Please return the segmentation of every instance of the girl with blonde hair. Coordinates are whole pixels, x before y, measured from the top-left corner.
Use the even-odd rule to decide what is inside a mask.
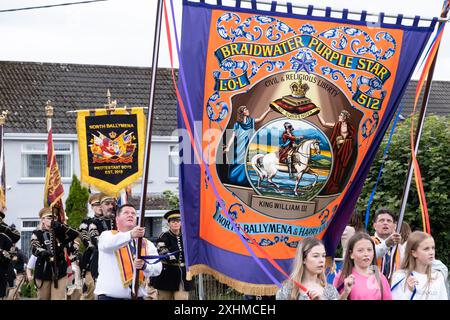
[[[419,231],[414,231],[408,238],[405,250],[405,255],[399,270],[394,273],[391,281],[392,289],[392,295],[394,300],[447,300],[448,296],[445,283],[446,280],[441,272],[432,269],[432,265],[435,258],[435,245],[433,237],[426,233]]]
[[[321,240],[311,237],[304,239],[299,243],[290,278],[284,282],[283,287],[276,293],[276,300],[338,300],[338,294],[335,288],[326,282],[325,273],[325,261],[326,255],[325,248]],[[307,288],[307,292],[301,291],[299,287],[293,282],[296,282]]]

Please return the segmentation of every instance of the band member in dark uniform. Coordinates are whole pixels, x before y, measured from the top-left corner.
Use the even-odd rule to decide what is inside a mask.
[[[103,215],[104,218],[109,221],[106,222],[113,228],[111,229],[116,229],[114,224],[115,222],[115,216],[117,208],[117,202],[115,198],[114,197],[102,194],[100,201],[101,208]]]
[[[98,278],[98,239],[101,233],[105,231],[112,230],[116,230],[115,223],[116,200],[112,197],[107,195],[102,194],[100,198],[100,207],[103,215],[98,217],[95,215],[89,227],[89,234],[90,240],[94,248],[90,266],[91,273],[94,280]]]
[[[79,236],[78,232],[67,225],[56,221],[50,208],[44,208],[40,210],[39,215],[41,222],[39,227],[33,231],[31,239],[32,252],[37,258],[35,268],[35,280],[39,293],[39,300],[66,300],[67,272],[68,265],[65,256],[64,248],[66,247]]]
[[[7,296],[7,289],[12,286],[15,278],[14,267],[13,269],[12,259],[10,251],[14,243],[20,240],[20,233],[16,229],[11,227],[6,224],[3,220],[5,217],[4,211],[0,210],[0,300]]]
[[[25,265],[28,261],[28,259],[25,255],[16,245],[14,242],[10,250],[11,262],[15,271],[15,276],[13,273],[13,278],[15,278],[14,287],[11,287],[8,294],[8,300],[20,300],[20,287],[24,284],[26,276],[25,275]],[[20,231],[15,230],[15,226],[13,223],[11,226],[18,234]]]
[[[154,287],[158,290],[158,300],[188,300],[189,296],[188,291],[193,290],[193,281],[186,281],[186,268],[185,264],[181,228],[180,211],[176,209],[167,212],[163,217],[169,222],[169,231],[161,233],[157,241],[157,247],[159,255],[163,255],[172,252],[176,252],[167,259],[163,260],[163,269],[161,273],[158,277],[153,278],[152,283]]]
[[[89,227],[91,223],[93,223],[94,219],[101,219],[103,215],[100,202],[102,195],[101,193],[96,193],[89,196],[88,202],[91,206],[94,213],[94,218],[88,217],[83,220],[79,228],[80,236],[84,246],[86,249],[83,254],[80,262],[80,266],[81,276],[84,280],[82,300],[94,300],[95,298],[94,292],[95,288],[95,281],[92,275],[91,270],[91,265],[95,249],[95,247],[91,240],[89,233]]]

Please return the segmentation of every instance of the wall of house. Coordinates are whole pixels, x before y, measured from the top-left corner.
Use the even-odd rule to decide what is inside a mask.
[[[18,134],[6,133],[4,139],[6,182],[7,187],[6,194],[7,211],[6,212],[6,222],[10,224],[14,223],[18,230],[22,231],[23,239],[19,242],[19,246],[28,241],[32,231],[36,226],[38,219],[38,212],[43,206],[43,199],[45,183],[45,178],[28,178],[23,176],[23,172],[24,161],[22,160],[24,152],[24,145],[35,144],[46,144],[47,140],[47,134]],[[176,192],[178,188],[178,178],[169,178],[169,154],[170,146],[177,145],[177,139],[170,137],[154,137],[151,150],[149,182],[147,192],[152,193],[160,193],[166,190],[171,190]],[[75,134],[68,134],[64,135],[54,134],[53,136],[54,144],[63,143],[71,144],[71,172],[80,178],[80,168],[77,138]],[[67,199],[71,182],[71,178],[62,178],[65,192],[63,199],[63,203]],[[134,194],[139,195],[141,191],[140,179],[132,188]],[[145,214],[152,219],[162,216],[164,212],[156,212]],[[153,233],[159,234],[159,230],[153,230]]]

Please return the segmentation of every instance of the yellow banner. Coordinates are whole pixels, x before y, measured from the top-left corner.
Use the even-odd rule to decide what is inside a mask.
[[[110,111],[99,109],[93,112],[87,110],[78,112],[77,121],[77,129],[79,145],[81,177],[82,182],[93,186],[100,191],[108,195],[117,196],[120,191],[141,177],[143,165],[145,138],[145,116],[142,108],[120,108]]]

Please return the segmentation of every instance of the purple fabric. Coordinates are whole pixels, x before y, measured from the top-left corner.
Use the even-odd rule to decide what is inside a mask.
[[[210,10],[203,8],[195,8],[188,6],[183,6],[182,30],[187,30],[191,28],[197,31],[183,34],[181,45],[181,62],[184,68],[184,74],[189,74],[189,81],[187,81],[187,88],[189,95],[184,94],[181,90],[182,97],[189,97],[192,105],[202,105],[204,100],[204,93],[203,86],[198,84],[203,84],[205,79],[205,68],[206,54],[208,38],[198,36],[200,35],[208,35],[210,26],[211,14]],[[180,209],[183,216],[183,238],[185,250],[185,260],[187,265],[198,264],[199,241],[200,197],[200,186],[199,182],[201,174],[199,164],[186,164],[182,163],[180,166],[180,177],[179,181],[180,199]],[[194,121],[202,121],[203,113],[204,108],[197,108],[193,111]],[[187,129],[181,114],[182,113],[178,113],[178,128]],[[195,159],[193,149],[190,149],[190,159]],[[180,150],[180,157],[183,158],[183,153],[187,150]],[[189,124],[193,129],[193,122]],[[189,199],[186,203],[183,199]]]

